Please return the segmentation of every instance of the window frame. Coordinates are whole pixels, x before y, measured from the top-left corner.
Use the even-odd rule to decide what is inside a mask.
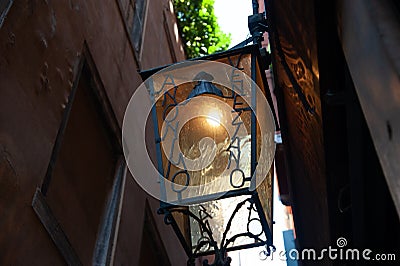
[[[118,123],[110,102],[86,42],[84,42],[80,60],[75,69],[74,81],[55,141],[46,173],[41,186],[36,189],[32,202],[32,207],[41,222],[57,248],[68,265],[82,265],[78,255],[72,246],[66,234],[51,209],[46,199],[46,195],[50,186],[56,162],[62,146],[63,140],[74,101],[76,93],[84,67],[86,67],[90,73],[93,84],[91,90],[94,95],[94,100],[100,109],[100,116],[110,136],[113,153],[119,157],[115,166],[115,173],[113,177],[113,185],[104,205],[103,213],[100,223],[92,258],[93,262],[97,260],[97,256],[102,256],[101,261],[111,264],[114,256],[116,239],[118,235],[118,228],[119,218],[122,207],[123,195],[127,169],[122,150],[121,130]],[[107,242],[99,244],[100,242],[104,242],[105,238]]]
[[[146,30],[145,30],[147,23],[148,13],[150,2],[150,0],[128,0],[128,4],[125,8],[120,0],[116,0],[120,13],[122,19],[124,23],[125,31],[128,37],[131,49],[135,57],[138,69],[141,69],[141,62],[143,51],[143,45],[144,43]],[[138,52],[135,48],[135,42],[133,36],[132,37],[133,25],[135,19],[134,17],[136,13],[136,5],[137,1],[141,1],[145,2],[145,6],[143,12],[143,21],[141,29],[141,33],[139,47]],[[129,16],[128,15],[130,11],[129,8],[132,8],[133,17],[131,22],[128,21]]]
[[[2,10],[0,10],[0,28],[1,28],[4,22],[6,17],[10,10],[12,5],[13,5],[14,1],[15,0],[0,0],[0,8],[2,8]],[[3,4],[4,2],[4,6]]]

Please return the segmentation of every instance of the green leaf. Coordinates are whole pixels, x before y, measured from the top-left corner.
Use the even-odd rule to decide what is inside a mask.
[[[185,44],[185,51],[188,58],[198,57],[225,50],[229,47],[231,40],[230,34],[225,34],[220,28],[217,22],[217,19],[214,13],[214,0],[174,0],[174,5],[175,11],[178,21],[178,27],[182,36],[183,42]]]

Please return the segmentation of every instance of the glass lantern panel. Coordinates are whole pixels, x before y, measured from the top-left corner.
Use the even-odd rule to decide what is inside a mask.
[[[263,245],[262,241],[266,241],[266,236],[258,212],[263,210],[258,210],[252,200],[251,196],[247,195],[240,195],[242,196],[231,197],[212,201],[196,205],[190,206],[189,209],[197,218],[190,217],[190,224],[192,248],[194,256],[199,256],[203,254],[207,254],[215,249],[215,244],[219,248],[224,247],[228,250],[237,247],[245,245]]]
[[[219,84],[214,84],[222,93],[223,97],[207,94],[189,98],[189,94],[198,83],[197,81],[179,84],[179,77],[175,77],[173,82],[180,85],[170,87],[168,91],[156,101],[156,109],[161,147],[164,177],[173,183],[165,186],[168,203],[185,204],[204,201],[208,195],[218,195],[231,190],[247,188],[250,184],[249,180],[251,176],[251,111],[247,102],[238,94],[233,94],[232,90]],[[197,188],[190,190],[185,189],[189,186]],[[245,63],[246,56],[240,61]],[[244,64],[240,66],[246,66],[250,63]]]
[[[270,229],[272,226],[272,212],[273,190],[273,174],[274,176],[273,162],[275,153],[274,132],[264,133],[257,122],[257,161],[258,165],[255,177],[258,195],[267,221]],[[269,106],[266,106],[266,101],[259,101],[260,97],[257,97],[256,106],[257,106],[256,111],[258,122],[262,119],[264,119],[263,123],[269,128],[275,128],[275,121],[271,118],[273,117]],[[262,92],[264,92],[269,89],[267,86],[264,87],[263,77],[257,61],[256,76],[256,81]],[[261,145],[267,145],[265,149],[261,149]]]

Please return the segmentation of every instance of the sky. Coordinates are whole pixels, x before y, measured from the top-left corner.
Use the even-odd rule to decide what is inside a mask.
[[[239,43],[243,41],[250,36],[247,24],[248,15],[252,14],[252,0],[215,0],[214,9],[215,14],[222,31],[226,33],[231,33],[231,43],[230,47],[232,47]]]
[[[232,47],[248,38],[250,35],[247,23],[248,16],[252,14],[252,0],[215,0],[214,11],[222,31],[231,34],[231,42],[230,47]],[[270,258],[264,261],[260,260],[259,254],[264,248],[254,248],[235,252],[230,252],[229,255],[232,259],[231,266],[262,265],[267,265],[282,266],[286,266],[286,262],[280,260],[275,258],[272,263]],[[274,244],[278,252],[284,250],[283,238],[282,231],[286,229],[284,225],[283,214],[284,216],[284,206],[280,201],[276,192],[278,191],[277,186],[274,190],[274,211],[273,218],[275,222],[273,231],[274,235]]]

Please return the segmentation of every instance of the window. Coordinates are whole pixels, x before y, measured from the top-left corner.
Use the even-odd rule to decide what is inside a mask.
[[[32,205],[43,224],[68,264],[77,264],[90,265],[94,262],[102,265],[111,261],[112,247],[114,240],[116,219],[125,175],[125,166],[121,154],[117,124],[100,82],[99,78],[97,78],[94,64],[87,49],[85,49],[81,70],[77,78],[66,108],[63,121],[58,133],[46,176],[41,187],[36,193]]]
[[[141,57],[141,52],[143,39],[144,27],[146,18],[147,6],[147,0],[119,0],[120,9],[124,17],[126,25],[135,54],[139,61]]]
[[[0,0],[0,29],[13,3],[13,0]]]
[[[136,53],[140,54],[141,47],[143,35],[143,31],[144,25],[145,15],[147,4],[147,0],[136,0],[135,3],[133,22],[131,33],[131,37],[133,41],[134,47]]]

